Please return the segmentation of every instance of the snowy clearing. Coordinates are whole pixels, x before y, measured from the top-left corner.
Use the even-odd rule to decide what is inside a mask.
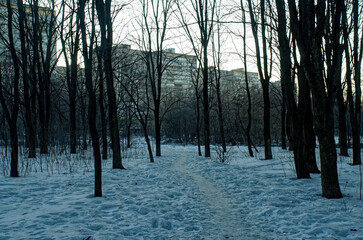
[[[222,164],[216,161],[216,156],[209,159],[197,156],[196,146],[167,145],[162,148],[163,157],[156,158],[154,163],[149,163],[142,146],[136,146],[124,161],[127,170],[112,170],[111,159],[103,162],[103,198],[93,198],[93,180],[92,159],[77,157],[66,157],[57,164],[45,159],[43,172],[39,172],[40,162],[28,164],[27,176],[18,178],[0,177],[0,240],[17,239],[94,239],[363,239],[363,201],[359,201],[359,167],[349,165],[351,158],[339,158],[338,166],[341,188],[344,195],[344,199],[330,200],[321,197],[320,175],[312,175],[312,179],[304,180],[297,180],[293,168],[292,153],[274,148],[274,160],[260,160],[262,153],[253,158],[248,157],[246,147],[235,147],[228,151],[229,164]]]

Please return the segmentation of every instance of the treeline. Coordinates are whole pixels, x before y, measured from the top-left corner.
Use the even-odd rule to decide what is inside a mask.
[[[246,144],[252,157],[260,144],[264,146],[265,159],[273,158],[271,148],[274,143],[293,150],[297,178],[310,178],[310,173],[321,173],[323,198],[341,198],[336,162],[337,158],[335,136],[339,135],[340,154],[347,157],[350,144],[353,149],[353,165],[361,164],[360,136],[361,130],[361,71],[363,46],[362,35],[362,4],[357,0],[346,1],[306,0],[240,0],[228,5],[220,0],[175,1],[171,0],[140,0],[132,5],[136,16],[131,22],[134,29],[127,34],[139,51],[135,51],[114,43],[116,29],[127,26],[115,26],[116,16],[130,10],[131,2],[117,3],[110,0],[53,0],[41,1],[7,0],[0,3],[1,44],[0,89],[2,141],[6,145],[11,142],[11,176],[18,177],[18,141],[28,149],[28,158],[34,158],[38,154],[48,154],[50,145],[57,144],[67,145],[70,153],[75,154],[81,148],[85,149],[90,139],[95,160],[95,196],[102,196],[101,158],[107,159],[109,147],[112,151],[113,167],[123,169],[120,140],[124,137],[129,148],[132,134],[139,133],[145,138],[151,162],[162,153],[161,142],[171,139],[186,143],[197,143],[199,156],[204,145],[204,157],[211,157],[211,144],[219,144],[226,153],[228,144]],[[165,87],[169,67],[184,55],[169,55],[165,48],[181,36],[193,56],[184,67],[191,85],[186,91],[176,91]],[[243,47],[239,54],[244,75],[239,82],[229,87],[222,69],[226,41],[230,36]],[[259,85],[253,84],[247,73],[256,68],[259,76]],[[319,171],[316,162],[316,137],[318,141],[321,166]],[[155,155],[152,148],[150,136],[155,137]],[[270,81],[275,73],[279,83]],[[64,59],[63,67],[59,67],[60,59]]]

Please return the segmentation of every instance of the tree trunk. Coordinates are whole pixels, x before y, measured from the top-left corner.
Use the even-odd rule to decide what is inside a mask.
[[[12,123],[11,123],[9,127],[10,128],[11,146],[12,150],[11,155],[11,177],[19,177],[18,168],[18,134],[17,125],[16,121]]]
[[[79,22],[80,27],[82,35],[83,54],[85,65],[84,71],[85,71],[86,88],[87,88],[89,98],[88,111],[88,116],[89,130],[91,135],[92,141],[94,159],[95,175],[95,184],[94,193],[95,197],[102,197],[102,172],[101,157],[99,140],[97,126],[97,100],[92,80],[92,67],[93,55],[94,47],[93,47],[95,35],[95,18],[94,1],[92,1],[91,11],[91,15],[92,31],[90,35],[89,45],[88,45],[86,28],[85,23],[85,8],[86,0],[79,0],[79,10],[78,12],[80,21]]]
[[[153,163],[154,161],[153,152],[152,154],[152,149],[149,137],[147,132],[147,128],[146,124],[142,124],[145,140],[147,144],[147,146],[150,162]]]
[[[261,26],[263,50],[263,68],[262,68],[260,47],[259,43],[258,32],[258,27],[255,18],[252,5],[251,0],[248,0],[248,4],[250,13],[252,31],[255,43],[256,50],[257,66],[262,87],[263,92],[264,114],[264,130],[263,130],[265,150],[265,160],[272,159],[270,124],[270,109],[269,86],[270,76],[268,70],[268,66],[267,45],[266,41],[267,41],[265,29],[266,28],[265,15],[265,0],[260,0],[261,12]]]
[[[318,137],[319,143],[321,166],[322,196],[328,198],[342,198],[339,184],[336,164],[337,160],[334,138],[334,127],[333,108],[336,97],[336,78],[335,74],[336,68],[340,67],[338,64],[341,57],[341,52],[339,49],[339,37],[340,5],[343,1],[329,2],[331,8],[327,9],[324,1],[318,1],[317,6],[312,0],[299,2],[299,10],[300,18],[298,18],[298,13],[295,0],[289,0],[289,7],[292,35],[297,41],[302,61],[304,65],[304,70],[307,77],[312,94],[313,110],[315,131]],[[324,34],[331,34],[332,48],[326,49],[326,54],[330,50],[329,54],[334,56],[333,58],[323,57],[322,49],[323,47],[323,38]],[[332,22],[332,32],[329,32],[330,28],[326,28],[330,15],[325,15],[332,10],[336,10],[336,14]],[[324,76],[324,60],[328,61],[328,66],[327,77]]]
[[[96,121],[97,113],[97,104],[96,95],[93,89],[92,83],[90,83],[92,80],[91,70],[91,66],[85,67],[85,72],[90,72],[86,74],[88,79],[86,84],[89,95],[88,117],[89,129],[92,140],[93,153],[94,157],[95,175],[95,184],[94,193],[95,197],[102,197],[102,170],[101,157],[99,140]]]
[[[246,20],[245,11],[243,3],[243,1],[242,0],[240,1],[242,14],[243,24],[243,49],[244,73],[246,88],[246,90],[248,101],[247,116],[248,114],[248,121],[246,129],[246,133],[248,148],[250,157],[254,156],[252,148],[252,143],[250,133],[252,120],[251,109],[252,104],[251,101],[251,96],[250,92],[249,85],[247,70],[247,52],[246,47],[247,49],[246,38]]]
[[[100,27],[101,37],[101,48],[104,65],[104,69],[106,81],[108,99],[109,111],[109,120],[111,139],[111,144],[113,152],[113,168],[118,169],[124,169],[122,162],[120,144],[119,127],[118,125],[116,96],[114,86],[114,81],[112,63],[112,31],[111,0],[105,0],[105,2],[102,0],[96,0],[96,6],[99,23]]]
[[[157,101],[155,103],[154,115],[155,133],[155,142],[156,152],[156,156],[161,156],[161,132],[160,115],[160,103],[161,102]]]
[[[287,149],[286,138],[286,106],[284,101],[283,100],[281,107],[281,148],[286,150]],[[283,93],[282,93],[283,95],[285,94]]]
[[[102,56],[99,48],[98,47],[96,51],[98,63],[97,68],[98,66],[98,70],[99,98],[99,105],[101,120],[101,125],[102,145],[102,159],[105,160],[108,158],[108,153],[107,132],[107,125],[105,109],[104,102],[104,80],[103,71]]]
[[[72,58],[77,58],[77,54],[74,55],[76,56],[72,56],[71,66],[70,81],[69,88],[69,92],[70,110],[69,108],[70,114],[70,153],[73,154],[77,153],[77,145],[76,124],[76,102],[77,82],[77,60]]]
[[[353,113],[351,113],[353,145],[353,165],[361,165],[361,156],[360,135],[361,111],[361,68],[363,48],[363,38],[360,39],[360,51],[359,48],[359,26],[361,22],[359,15],[360,14],[359,9],[359,0],[354,0],[353,3],[353,61],[354,71],[355,93],[355,105]],[[351,102],[352,106],[354,104]]]
[[[198,90],[198,85],[196,88],[196,112],[197,116],[196,125],[197,143],[198,149],[198,156],[202,156],[201,148],[200,131],[200,100]]]
[[[203,43],[205,44],[202,44],[204,48],[204,53],[203,51],[204,57],[203,74],[203,108],[204,126],[203,124],[204,129],[204,133],[205,157],[209,157],[211,156],[210,145],[210,128],[209,107],[209,98],[208,94],[209,89],[208,70],[208,51],[207,47],[208,47],[207,43]]]
[[[328,198],[341,198],[343,197],[340,190],[337,171],[336,162],[337,157],[336,152],[334,138],[334,131],[331,129],[326,129],[322,130],[321,134],[325,134],[319,138],[319,144],[321,163],[321,173],[322,177],[321,178],[322,187],[323,193],[322,191],[322,196]]]
[[[285,7],[285,0],[276,0],[276,4],[278,13],[278,35],[280,55],[280,59],[281,87],[283,91],[283,101],[287,106],[291,123],[291,129],[292,131],[289,136],[289,141],[292,145],[294,156],[294,160],[297,177],[298,179],[303,178],[310,178],[305,159],[303,127],[303,116],[305,107],[305,95],[306,87],[301,76],[301,70],[298,71],[299,95],[298,106],[294,96],[295,89],[294,88],[294,79],[291,75],[292,64],[291,59],[291,52],[289,42],[287,35]]]
[[[346,114],[346,107],[344,102],[343,91],[343,90],[339,81],[339,87],[337,93],[337,101],[339,113],[339,139],[340,155],[344,156],[348,156],[347,131],[346,119],[347,121]]]
[[[224,126],[223,113],[221,96],[220,89],[220,79],[217,78],[219,78],[217,75],[216,80],[216,88],[218,107],[218,115],[219,129],[221,137],[222,145],[223,152],[227,152],[225,136],[224,130]],[[220,75],[220,74],[221,73],[217,74]],[[219,71],[218,69],[217,71]]]
[[[0,100],[3,111],[8,123],[10,132],[12,152],[11,155],[11,171],[10,173],[11,177],[19,177],[18,168],[18,133],[17,124],[19,109],[19,91],[20,69],[19,62],[15,47],[14,37],[13,30],[13,9],[11,5],[11,1],[7,0],[6,2],[8,17],[7,26],[9,42],[9,49],[10,51],[14,69],[13,84],[12,82],[13,90],[12,95],[10,100],[11,104],[11,113],[7,104],[9,104],[5,99],[4,95],[2,75],[1,68],[0,69]]]
[[[131,148],[131,124],[128,124],[127,127],[127,147],[128,149]]]
[[[31,158],[36,158],[36,143],[35,139],[36,139],[35,125],[33,121],[32,117],[31,101],[29,101],[31,93],[29,85],[30,79],[30,75],[28,71],[28,55],[26,47],[26,43],[25,22],[26,14],[24,10],[23,2],[18,0],[17,3],[19,17],[18,19],[19,25],[19,29],[21,45],[22,70],[23,86],[24,103],[25,113],[25,120],[26,140],[26,144],[29,150],[28,157]]]
[[[316,136],[314,130],[314,123],[312,109],[311,104],[310,89],[309,87],[306,79],[304,79],[305,83],[306,90],[305,93],[305,100],[304,100],[306,103],[304,115],[304,142],[305,152],[306,162],[309,173],[320,173],[320,170],[318,168],[316,160],[316,151],[315,153],[316,145]]]
[[[264,111],[264,127],[263,132],[264,136],[265,158],[266,160],[274,158],[272,157],[271,142],[270,123],[270,106],[269,87],[269,83],[270,82],[266,81],[262,84],[263,91]]]

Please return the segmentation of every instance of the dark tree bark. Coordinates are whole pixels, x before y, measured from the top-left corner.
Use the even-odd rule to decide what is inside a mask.
[[[194,92],[195,96],[196,104],[195,110],[196,114],[196,134],[197,140],[198,156],[202,156],[201,145],[200,126],[200,102],[201,98],[200,89],[200,81],[199,83],[200,77],[200,68],[194,69],[194,65],[191,61],[190,66],[190,74],[194,88]]]
[[[319,140],[321,167],[322,196],[328,198],[341,198],[342,196],[339,185],[337,169],[337,158],[334,137],[334,124],[333,111],[334,103],[336,98],[337,80],[335,76],[335,69],[341,67],[338,65],[341,58],[341,52],[339,44],[340,30],[339,24],[341,16],[342,0],[331,2],[328,10],[324,0],[319,0],[315,6],[314,0],[299,1],[299,19],[295,0],[289,0],[289,8],[292,34],[297,42],[302,60],[304,64],[304,70],[307,77],[312,94],[313,107],[315,131]],[[328,41],[332,44],[331,51],[332,58],[327,58],[327,64],[331,65],[328,70],[326,79],[323,72],[324,60],[322,51],[323,45],[323,38],[326,25],[331,23],[332,27],[332,31]],[[331,15],[325,14],[334,12],[331,22],[329,22]]]
[[[28,67],[29,61],[28,56],[28,52],[26,48],[26,40],[28,36],[26,34],[26,14],[24,10],[24,5],[22,0],[17,0],[18,13],[18,17],[19,29],[21,48],[21,60],[22,58],[21,66],[22,70],[23,90],[25,114],[26,143],[29,150],[28,157],[31,158],[36,158],[36,133],[35,129],[36,125],[34,121],[34,116],[32,113],[32,103],[33,102],[29,101],[31,95],[32,95],[30,87],[30,74],[28,71]]]
[[[347,126],[346,122],[347,122],[346,114],[346,110],[347,108],[344,102],[343,91],[340,81],[338,83],[337,99],[338,111],[339,132],[339,139],[340,155],[345,156],[349,156],[348,153],[348,147],[347,130]]]
[[[0,69],[0,102],[7,121],[9,126],[11,141],[11,146],[12,150],[11,155],[11,166],[10,177],[19,177],[18,166],[18,131],[17,122],[19,110],[19,103],[20,99],[19,94],[20,66],[15,46],[13,28],[13,9],[11,5],[11,0],[6,1],[7,10],[7,14],[8,19],[7,23],[9,43],[9,48],[13,64],[14,73],[12,82],[13,90],[14,91],[10,91],[12,95],[6,98],[11,99],[8,103],[4,96],[4,89],[1,68]]]
[[[106,160],[108,157],[108,151],[107,132],[107,128],[106,113],[104,103],[104,80],[103,71],[102,56],[99,48],[97,48],[96,53],[97,53],[98,65],[98,73],[99,95],[98,97],[101,120],[101,125],[102,145],[102,159]]]
[[[109,120],[111,140],[111,144],[113,152],[113,168],[120,169],[124,169],[122,162],[120,144],[119,128],[118,124],[117,111],[116,95],[114,85],[114,78],[112,64],[112,37],[113,35],[111,9],[111,0],[96,0],[96,6],[100,30],[101,36],[101,48],[104,68],[107,90],[108,101],[109,111]]]
[[[127,117],[126,130],[127,144],[127,148],[131,148],[131,129],[133,121],[133,116],[131,115],[133,115],[130,109],[127,109]]]
[[[84,59],[84,63],[85,67],[84,70],[85,74],[86,86],[89,96],[88,115],[89,128],[92,140],[93,152],[94,157],[95,175],[95,184],[94,193],[95,197],[102,197],[102,172],[101,157],[99,140],[96,120],[97,118],[97,99],[95,91],[92,80],[92,67],[94,46],[95,32],[95,17],[94,0],[92,1],[91,5],[91,21],[92,27],[91,33],[88,41],[87,39],[88,33],[87,35],[85,20],[85,8],[86,0],[79,0],[79,9],[78,13],[79,17],[79,23],[82,35],[82,43],[83,47],[82,50]]]
[[[346,13],[344,16],[344,27],[343,31],[344,41],[344,45],[346,57],[346,63],[347,71],[346,75],[347,85],[347,98],[350,117],[350,122],[352,130],[353,152],[353,165],[360,165],[361,163],[360,131],[361,113],[361,67],[363,48],[363,34],[360,40],[360,51],[359,48],[359,0],[354,0],[352,13],[353,19],[353,48],[350,52],[349,45],[350,46],[348,33],[347,18]],[[351,77],[352,77],[352,70],[355,87],[355,100],[353,94],[353,89]],[[350,56],[352,56],[352,65],[350,60]]]
[[[200,156],[202,156],[201,146],[200,129],[200,98],[199,93],[197,93],[195,94],[199,96],[196,97],[196,115],[197,113],[196,128],[197,138],[198,154]],[[198,89],[195,90],[198,91]]]
[[[316,137],[314,129],[314,124],[312,108],[311,97],[311,92],[307,80],[303,74],[299,77],[304,81],[305,87],[305,96],[303,101],[306,103],[304,110],[304,142],[306,162],[309,173],[320,173],[320,170],[318,168],[316,160]]]
[[[34,54],[37,61],[38,69],[38,109],[40,128],[40,154],[48,154],[49,136],[49,128],[51,100],[51,76],[57,62],[55,56],[56,38],[55,40],[57,30],[55,25],[56,21],[56,16],[54,11],[55,7],[55,3],[53,0],[49,2],[50,6],[43,14],[45,14],[50,18],[44,19],[40,16],[39,1],[35,0],[31,6],[34,20],[33,23],[34,45],[38,49],[34,49]],[[44,33],[46,34],[46,39],[42,38]]]
[[[291,74],[292,65],[291,58],[291,53],[289,41],[287,35],[285,7],[285,0],[276,0],[276,4],[278,15],[278,35],[280,55],[280,61],[281,83],[284,92],[283,96],[287,105],[288,110],[290,114],[292,127],[292,133],[289,140],[292,144],[294,155],[294,159],[297,178],[310,178],[305,159],[303,127],[303,115],[305,107],[304,100],[306,88],[300,77],[299,80],[299,102],[298,107],[295,101],[294,92],[294,83]]]
[[[203,56],[203,66],[202,70],[203,78],[203,104],[204,132],[204,137],[205,153],[205,157],[209,157],[211,156],[210,145],[210,130],[209,109],[209,98],[208,87],[209,83],[208,64],[208,42],[206,39],[207,30],[203,31],[202,30],[203,37],[202,35]]]
[[[282,101],[281,106],[281,148],[285,150],[287,149],[286,134],[286,105],[285,101]],[[284,93],[281,94],[284,96]]]
[[[263,50],[263,56],[261,56],[260,49],[258,34],[258,29],[257,24],[255,20],[255,17],[251,0],[248,0],[249,11],[250,13],[252,31],[254,38],[255,42],[257,63],[258,70],[263,92],[264,112],[264,128],[263,132],[264,136],[265,154],[265,159],[272,159],[271,142],[270,117],[270,105],[269,88],[270,76],[268,64],[267,47],[266,29],[265,10],[265,0],[260,0],[261,14],[261,26]],[[263,66],[262,68],[261,58],[263,58]]]

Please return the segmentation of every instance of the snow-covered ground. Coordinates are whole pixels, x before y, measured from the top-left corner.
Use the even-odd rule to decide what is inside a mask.
[[[274,160],[260,160],[262,153],[253,158],[248,157],[246,147],[233,147],[228,152],[228,164],[218,163],[216,153],[210,160],[197,156],[196,146],[166,145],[162,147],[163,156],[155,159],[156,163],[149,163],[143,145],[135,145],[123,162],[127,170],[115,170],[111,168],[111,160],[103,161],[103,198],[93,198],[93,180],[92,159],[88,154],[70,157],[54,155],[44,159],[29,160],[22,162],[22,178],[0,177],[0,240],[17,239],[104,239],[363,239],[363,201],[359,200],[359,167],[349,165],[350,158],[339,158],[338,166],[341,188],[344,195],[344,199],[330,200],[321,197],[320,175],[312,175],[312,179],[297,180],[293,168],[292,153],[274,148]]]

